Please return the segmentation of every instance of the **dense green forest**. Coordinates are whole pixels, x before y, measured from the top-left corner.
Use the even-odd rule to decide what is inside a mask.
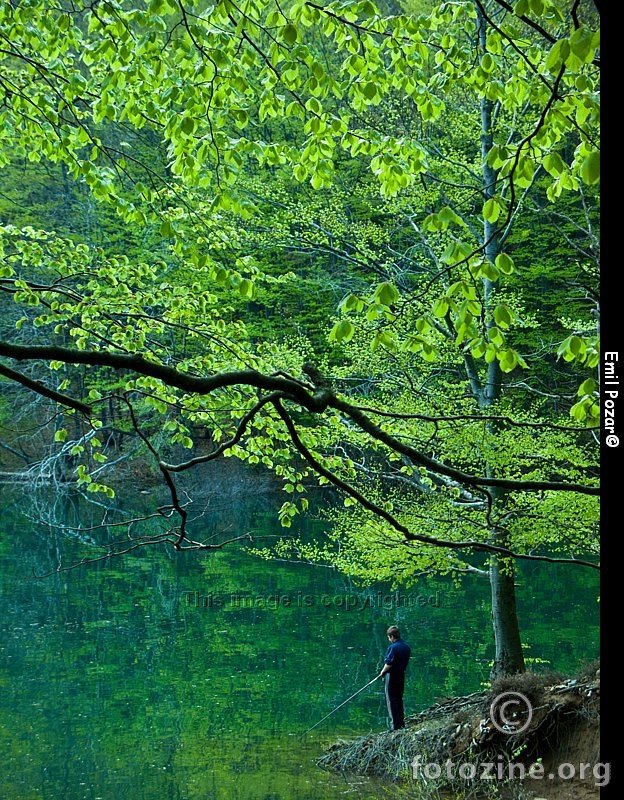
[[[0,289],[0,408],[2,472],[76,486],[104,503],[112,499],[119,463],[147,462],[170,492],[164,532],[135,539],[136,543],[198,549],[222,548],[226,543],[197,540],[184,481],[196,465],[231,456],[272,474],[285,499],[279,513],[285,536],[273,547],[256,553],[333,565],[362,582],[382,579],[406,586],[425,575],[484,576],[490,581],[496,654],[492,676],[525,669],[515,605],[514,568],[517,559],[565,562],[571,570],[598,568],[599,468],[599,14],[586,0],[320,2],[135,0],[71,1],[23,0],[0,8]],[[293,518],[308,511],[310,500],[332,491],[323,538],[302,541],[288,535]],[[105,543],[109,555],[129,545],[124,536]],[[249,543],[241,529],[230,538]]]

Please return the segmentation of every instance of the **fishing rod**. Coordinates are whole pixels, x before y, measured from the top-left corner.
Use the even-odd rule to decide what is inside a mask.
[[[348,698],[335,708],[326,715],[314,725],[303,733],[304,736],[319,725],[334,713],[345,705],[363,691],[367,688],[379,678],[382,676],[376,675],[374,678]]]

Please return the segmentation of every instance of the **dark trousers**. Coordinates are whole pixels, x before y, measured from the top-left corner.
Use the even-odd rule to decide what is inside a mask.
[[[391,729],[396,730],[405,727],[403,698],[405,678],[405,673],[396,671],[396,673],[392,672],[386,673],[385,682],[385,694],[389,716],[392,724]]]

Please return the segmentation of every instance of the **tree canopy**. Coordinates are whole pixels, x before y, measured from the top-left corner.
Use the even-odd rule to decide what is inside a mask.
[[[194,539],[177,481],[186,470],[228,454],[273,471],[287,495],[280,514],[285,527],[307,507],[310,481],[339,490],[346,507],[332,514],[329,539],[320,543],[284,541],[276,552],[331,562],[360,577],[491,571],[493,601],[513,597],[513,558],[559,559],[595,567],[597,560],[598,394],[599,15],[585,0],[482,0],[438,3],[418,0],[280,4],[271,0],[64,2],[25,0],[0,9],[0,164],[4,165],[0,283],[4,295],[0,369],[6,398],[20,386],[46,399],[40,414],[53,416],[46,467],[58,468],[88,491],[113,493],[103,476],[121,433],[135,436],[153,457],[169,489],[177,521],[165,538],[177,547],[213,547]],[[63,199],[26,218],[17,206],[20,176],[45,174]],[[522,666],[518,637],[499,651],[501,670]],[[209,436],[209,451],[196,451],[198,430]]]

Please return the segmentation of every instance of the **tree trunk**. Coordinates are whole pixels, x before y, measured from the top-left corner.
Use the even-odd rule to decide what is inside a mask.
[[[490,561],[491,610],[495,645],[495,657],[491,673],[492,680],[499,676],[525,671],[516,607],[515,588],[515,566],[513,560],[493,555]],[[496,196],[498,173],[486,161],[493,144],[493,103],[484,96],[481,101],[481,153],[484,202]],[[485,383],[470,381],[481,408],[486,409],[493,405],[500,397],[503,376],[498,362],[495,358],[489,365]],[[502,249],[499,234],[494,223],[484,220],[484,251],[487,259],[493,264]],[[484,280],[484,306],[487,313],[494,304],[495,283]],[[486,53],[486,22],[477,11],[479,23],[479,48]],[[504,503],[504,497],[494,490],[493,495],[493,512]],[[501,535],[493,531],[492,542],[504,546],[508,544]],[[495,325],[492,315],[488,314],[487,329]],[[495,433],[495,423],[490,423],[490,432]],[[471,374],[476,375],[476,369]]]
[[[496,650],[490,677],[492,680],[503,675],[514,674],[525,670],[524,658],[521,644],[516,607],[515,588],[515,570],[513,560],[494,556],[491,558],[489,574],[491,590],[492,618]]]

